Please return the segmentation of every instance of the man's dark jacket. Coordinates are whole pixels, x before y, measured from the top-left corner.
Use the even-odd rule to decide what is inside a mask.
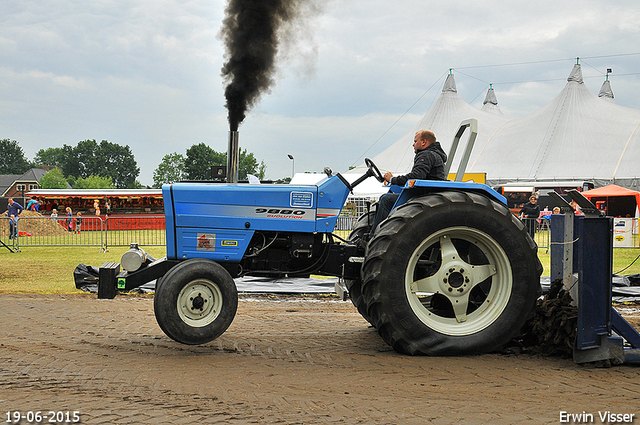
[[[527,218],[538,218],[541,210],[539,204],[533,204],[529,201],[523,206],[520,212]]]
[[[446,154],[441,147],[440,142],[435,142],[424,149],[416,152],[414,159],[414,164],[412,169],[408,174],[392,178],[390,184],[404,186],[408,180],[416,179],[431,180],[446,180],[444,169],[447,158]]]

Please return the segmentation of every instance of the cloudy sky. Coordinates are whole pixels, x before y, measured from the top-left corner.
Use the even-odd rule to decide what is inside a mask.
[[[295,171],[321,171],[324,165],[341,172],[379,153],[409,130],[439,96],[445,76],[452,67],[461,98],[479,108],[491,82],[505,115],[524,116],[549,103],[564,86],[576,57],[580,57],[586,86],[597,95],[608,67],[616,104],[640,110],[640,3],[636,0],[502,1],[366,0],[317,0],[292,27],[280,51],[276,84],[250,112],[240,128],[239,144],[267,164],[267,179],[283,178]],[[226,151],[228,134],[221,68],[224,62],[224,47],[219,35],[226,2],[222,0],[3,0],[0,4],[0,138],[16,139],[30,160],[41,148],[58,147],[87,139],[104,140],[130,146],[141,169],[140,183],[152,185],[153,171],[166,153],[185,151],[194,144],[204,142],[217,151]],[[294,155],[295,165],[286,155]]]

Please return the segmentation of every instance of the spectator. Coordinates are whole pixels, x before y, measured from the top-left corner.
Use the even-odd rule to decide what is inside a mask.
[[[93,206],[95,210],[95,214],[96,216],[100,216],[100,207],[99,200],[96,199],[94,202]]]
[[[53,209],[51,214],[50,217],[51,219],[55,221],[55,219],[56,221],[58,216],[57,209]]]
[[[14,202],[13,198],[8,198],[8,208],[7,215],[9,216],[13,214],[13,216],[14,214],[17,218],[24,209],[19,203],[15,202]]]
[[[26,209],[30,211],[34,211],[38,212],[39,210],[39,201],[34,197],[27,202]]]
[[[574,200],[573,202],[572,200],[571,205],[574,210],[575,215],[584,215],[584,214],[581,210],[577,203]]]
[[[560,207],[557,207],[557,206],[553,208],[552,213],[552,214],[557,215],[561,213]],[[547,213],[541,217],[544,219],[549,220],[551,219],[551,214]]]
[[[10,230],[9,239],[17,238],[17,219],[15,215],[11,213],[9,223]]]
[[[25,209],[19,204],[20,203],[14,202],[13,198],[8,198],[8,208],[6,214],[9,217],[14,217],[16,224],[20,213]],[[11,219],[10,222],[10,236],[12,230],[11,223]]]
[[[540,207],[537,203],[537,198],[533,194],[529,199],[528,203],[524,204],[520,212],[520,218],[524,220],[527,226],[528,232],[532,239],[536,236],[535,235],[537,224],[537,220],[540,215]]]
[[[76,223],[76,227],[75,229],[77,234],[80,234],[82,222],[82,216],[81,212],[78,212],[77,214]]]
[[[73,217],[72,210],[70,207],[66,207],[65,212],[66,210],[66,222],[67,230],[70,232],[74,231],[73,230]]]

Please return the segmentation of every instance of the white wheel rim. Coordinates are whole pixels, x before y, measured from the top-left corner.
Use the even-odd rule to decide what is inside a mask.
[[[180,292],[177,299],[177,308],[178,314],[182,321],[192,327],[203,327],[212,323],[219,315],[223,306],[222,294],[218,285],[210,280],[206,279],[197,279],[188,283]]]
[[[413,311],[420,320],[435,331],[452,336],[469,335],[483,330],[500,317],[510,299],[513,283],[513,279],[509,260],[505,251],[491,236],[477,229],[465,227],[451,227],[434,233],[424,240],[414,251],[409,260],[405,274],[405,286],[407,298]],[[441,263],[432,265],[430,272],[425,272],[424,265],[430,262],[421,256],[429,253],[436,243]],[[432,304],[434,293],[445,308],[435,308]],[[472,261],[467,261],[470,251],[476,258]],[[459,251],[455,245],[466,247]],[[444,302],[444,298],[448,299],[449,305]],[[478,256],[483,258],[478,262]]]

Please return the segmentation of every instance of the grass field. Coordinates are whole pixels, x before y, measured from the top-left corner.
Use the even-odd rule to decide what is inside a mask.
[[[98,267],[107,261],[120,262],[121,255],[129,248],[124,246],[118,247],[111,247],[108,252],[100,252],[98,247],[68,247],[64,246],[44,247],[27,247],[22,248],[22,252],[12,253],[1,246],[0,253],[0,293],[32,293],[59,294],[82,293],[74,287],[73,272],[78,264],[85,264]],[[640,254],[640,249],[634,248],[614,248],[614,261],[613,272],[618,272],[631,264]],[[160,258],[166,255],[165,246],[142,246],[153,258]],[[549,275],[550,257],[546,249],[540,248],[538,255],[545,269],[543,275]],[[626,275],[640,273],[640,258],[635,263],[621,274]]]
[[[111,247],[108,252],[100,252],[98,247],[72,247],[56,246],[54,247],[23,247],[21,252],[12,253],[2,247],[0,254],[0,293],[37,293],[56,294],[82,293],[75,288],[73,272],[78,264],[85,264],[98,267],[107,261],[119,262],[123,253],[127,251],[128,247]],[[158,247],[144,247],[145,251],[155,258],[166,256],[166,251],[164,246]]]

